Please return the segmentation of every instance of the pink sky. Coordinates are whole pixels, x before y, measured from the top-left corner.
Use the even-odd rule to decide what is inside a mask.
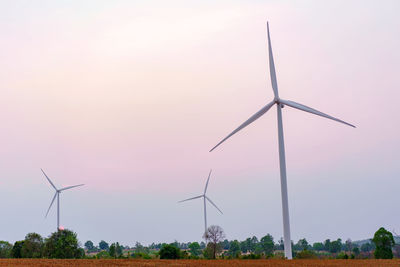
[[[394,190],[400,186],[398,175],[400,121],[399,116],[400,20],[397,15],[398,1],[316,1],[285,3],[274,1],[230,1],[198,3],[183,1],[140,4],[129,1],[96,1],[70,4],[47,2],[38,3],[7,1],[1,4],[0,39],[0,119],[2,123],[0,159],[0,196],[14,205],[6,208],[0,227],[16,226],[3,239],[14,241],[33,230],[47,235],[55,223],[55,209],[45,222],[42,218],[51,199],[51,189],[39,172],[42,167],[59,186],[85,182],[86,187],[62,196],[62,222],[85,239],[117,241],[132,245],[136,242],[200,240],[202,228],[201,203],[177,205],[176,201],[201,192],[209,169],[215,170],[210,186],[211,196],[226,213],[222,217],[210,208],[210,223],[221,224],[230,239],[272,233],[278,240],[282,231],[277,144],[276,113],[274,109],[210,154],[209,149],[269,101],[273,95],[268,74],[266,38],[266,20],[270,23],[280,96],[308,105],[356,125],[356,129],[289,108],[283,110],[293,240],[305,237],[313,241],[325,238],[368,238],[379,226],[400,229],[399,216],[393,210],[380,208],[400,201]],[[160,218],[171,230],[157,232],[152,222],[160,222]],[[111,222],[123,225],[116,232],[103,230]],[[102,217],[102,207],[111,208],[107,218]],[[373,196],[383,196],[378,204]],[[35,222],[27,226],[27,219]],[[130,236],[124,235],[133,228]]]

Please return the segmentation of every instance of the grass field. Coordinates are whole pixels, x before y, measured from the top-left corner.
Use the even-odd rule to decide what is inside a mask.
[[[172,267],[199,266],[198,267],[206,266],[225,267],[231,267],[252,266],[259,267],[263,266],[270,267],[317,267],[321,266],[328,267],[394,267],[400,267],[400,259],[390,260],[294,260],[290,261],[282,260],[123,260],[125,259],[117,260],[62,260],[40,259],[0,259],[0,267],[15,267],[13,266],[21,267],[36,266],[40,267],[63,266],[90,267],[101,266],[108,267],[115,266],[126,267],[130,266],[135,267],[161,267],[165,266]]]

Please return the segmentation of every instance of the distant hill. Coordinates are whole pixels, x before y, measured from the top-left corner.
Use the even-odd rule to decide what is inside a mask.
[[[364,244],[367,243],[371,243],[372,241],[372,239],[366,239],[362,240],[354,241],[352,242],[360,247]]]
[[[372,242],[372,239],[366,239],[362,240],[354,241],[352,242],[356,244],[359,246],[360,246],[366,243],[371,242]],[[396,244],[400,244],[400,236],[397,236],[393,235],[394,239]]]

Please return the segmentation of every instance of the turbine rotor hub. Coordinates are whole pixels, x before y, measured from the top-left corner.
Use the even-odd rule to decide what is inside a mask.
[[[280,102],[280,98],[278,97],[276,97],[274,101],[276,101],[274,102],[282,108],[284,108],[284,104]]]

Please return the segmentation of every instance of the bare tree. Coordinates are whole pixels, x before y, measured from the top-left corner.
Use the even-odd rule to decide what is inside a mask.
[[[208,243],[207,247],[210,246],[212,254],[212,258],[215,259],[216,255],[220,248],[219,243],[223,241],[225,237],[225,235],[223,229],[219,226],[215,225],[211,225],[204,234],[203,237]]]

